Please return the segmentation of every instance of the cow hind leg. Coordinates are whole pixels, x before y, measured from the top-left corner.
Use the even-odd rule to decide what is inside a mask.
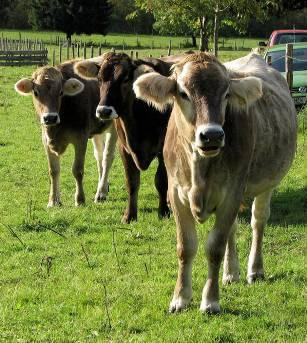
[[[85,195],[83,187],[84,166],[85,156],[87,145],[87,139],[76,144],[74,144],[75,153],[75,157],[72,168],[72,172],[75,178],[76,182],[75,203],[76,207],[85,203]]]
[[[165,217],[169,217],[170,215],[170,211],[167,202],[167,191],[168,187],[167,174],[162,154],[161,153],[158,157],[159,164],[158,165],[157,171],[155,175],[155,185],[159,195],[159,202],[158,215],[160,219]]]
[[[195,227],[195,221],[190,209],[189,206],[185,206],[181,203],[176,190],[174,190],[169,192],[170,201],[172,206],[176,223],[177,233],[177,245],[178,267],[178,273],[177,280],[172,300],[170,304],[169,310],[171,313],[183,310],[190,304],[192,297],[192,263],[197,251],[198,244],[197,233]]]
[[[224,256],[223,275],[223,283],[224,285],[239,281],[240,271],[239,262],[236,247],[236,241],[235,237],[238,224],[237,221],[237,217],[234,223],[231,228],[231,230],[228,237],[225,254]]]
[[[264,228],[269,218],[270,214],[270,202],[272,194],[273,189],[271,189],[255,197],[252,208],[252,215],[251,224],[253,235],[251,248],[248,262],[247,281],[250,284],[259,279],[264,279],[264,272],[262,250],[262,244],[263,238]]]

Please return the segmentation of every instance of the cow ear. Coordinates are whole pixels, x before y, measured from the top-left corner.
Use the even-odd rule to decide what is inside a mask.
[[[92,61],[88,60],[84,60],[84,61],[77,62],[74,66],[74,72],[81,77],[90,79],[97,78],[97,77],[100,67],[98,64]]]
[[[245,108],[251,106],[255,102],[263,96],[262,87],[262,81],[260,78],[249,76],[251,77],[247,77],[235,79],[231,79],[230,83],[229,96],[229,104],[235,108],[240,109]]]
[[[134,82],[133,87],[136,97],[141,99],[153,106],[160,111],[164,110],[168,104],[172,104],[176,89],[176,81],[168,78],[156,72],[152,72],[147,74],[142,75]]]
[[[31,93],[33,89],[33,84],[31,80],[26,78],[23,78],[16,83],[14,89],[15,87],[16,92],[24,96],[31,95]]]
[[[66,81],[65,82],[63,88],[63,95],[72,96],[74,96],[80,93],[84,90],[84,85],[82,82],[75,78],[71,78]]]

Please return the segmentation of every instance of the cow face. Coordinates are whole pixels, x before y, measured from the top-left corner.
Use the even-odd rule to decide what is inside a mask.
[[[60,115],[59,115],[62,98],[64,96],[75,96],[84,90],[84,84],[75,78],[71,78],[67,80],[63,80],[63,77],[60,71],[52,67],[44,67],[39,69],[32,75],[32,79],[20,79],[15,85],[15,90],[22,95],[33,95],[33,102],[41,124],[47,127],[56,125],[60,123]]]
[[[135,97],[132,88],[134,80],[140,75],[154,70],[148,66],[144,65],[136,66],[127,54],[119,54],[110,52],[103,55],[100,60],[91,59],[89,60],[78,62],[75,66],[75,72],[82,77],[89,78],[97,78],[99,83],[100,91],[100,101],[96,111],[96,116],[102,120],[106,120],[115,119],[123,116],[129,113],[128,109],[132,103]]]
[[[225,142],[225,134],[223,128],[227,105],[235,107],[240,110],[245,110],[262,95],[262,85],[260,79],[253,77],[248,77],[237,79],[232,79],[226,69],[214,56],[204,53],[199,53],[188,56],[174,66],[172,76],[167,78],[156,73],[152,73],[139,77],[134,84],[134,90],[137,96],[161,110],[169,103],[174,102],[173,112],[175,116],[176,124],[181,134],[191,143],[193,150],[203,157],[213,157],[218,155]]]

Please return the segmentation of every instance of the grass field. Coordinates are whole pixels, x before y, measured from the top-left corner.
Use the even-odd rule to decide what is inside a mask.
[[[224,311],[217,316],[201,315],[198,309],[207,268],[204,262],[203,243],[214,220],[199,227],[200,245],[193,272],[194,299],[190,309],[178,315],[170,315],[167,311],[172,294],[177,272],[175,226],[173,218],[161,221],[157,217],[157,196],[153,186],[155,163],[143,174],[139,200],[139,221],[125,226],[120,221],[126,201],[125,184],[121,160],[116,156],[110,179],[110,191],[108,201],[98,205],[93,203],[97,179],[96,164],[90,143],[88,148],[85,177],[86,205],[80,208],[74,208],[74,182],[71,174],[72,148],[63,157],[61,179],[63,207],[46,210],[49,187],[47,164],[40,137],[40,128],[35,118],[31,98],[18,96],[12,87],[17,80],[31,75],[34,67],[0,67],[0,241],[0,342],[224,342],[306,342],[306,241],[307,207],[306,110],[299,113],[300,128],[299,141],[295,161],[289,173],[273,196],[271,218],[265,232],[264,251],[266,279],[251,286],[246,285],[245,278],[247,259],[251,238],[249,223],[250,215],[247,209],[240,217],[240,228],[238,234],[238,246],[241,268],[241,280],[238,284],[221,288],[221,305]]]

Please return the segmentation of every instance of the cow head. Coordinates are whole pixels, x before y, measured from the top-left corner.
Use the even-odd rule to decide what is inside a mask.
[[[43,67],[34,72],[31,79],[24,78],[18,81],[15,85],[15,90],[22,95],[33,95],[33,102],[41,124],[47,127],[56,125],[60,123],[60,117],[59,113],[62,99],[63,96],[75,96],[84,90],[84,84],[75,78],[71,78],[65,81],[61,72],[57,69],[53,67]]]
[[[168,78],[156,73],[150,73],[139,77],[135,82],[133,87],[137,97],[142,99],[153,105],[160,110],[170,103],[174,103],[173,111],[178,129],[183,136],[192,144],[193,150],[203,157],[213,157],[218,155],[225,142],[225,134],[223,128],[227,106],[231,106],[238,110],[245,110],[258,99],[262,96],[262,84],[260,79],[255,77],[242,77],[234,79],[222,64],[212,55],[205,53],[190,54],[174,66],[172,76]]]
[[[133,82],[138,76],[146,72],[153,71],[153,69],[146,65],[136,65],[129,56],[123,53],[116,53],[110,52],[102,55],[101,58],[96,58],[78,62],[75,66],[74,71],[80,76],[84,78],[94,78],[98,79],[100,90],[100,101],[96,111],[96,116],[102,120],[115,119],[126,114],[135,98],[133,91]]]

